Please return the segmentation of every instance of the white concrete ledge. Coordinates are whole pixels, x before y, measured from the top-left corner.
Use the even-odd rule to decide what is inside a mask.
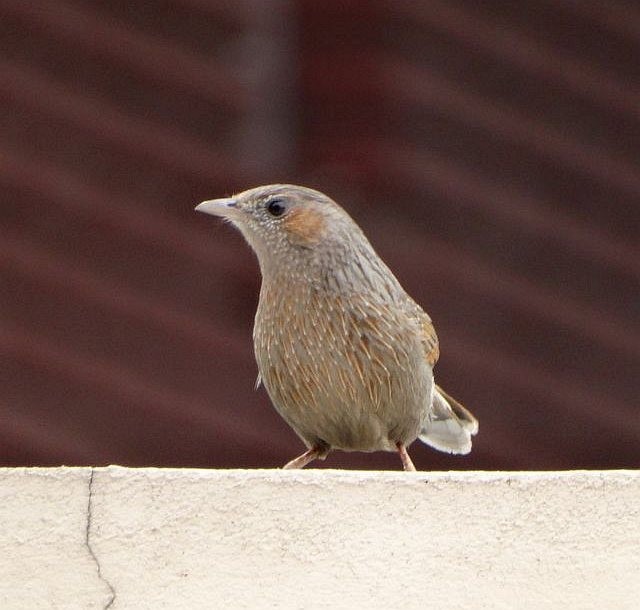
[[[536,473],[499,473],[477,472],[425,473],[330,471],[227,471],[108,468],[0,469],[0,606],[3,610],[53,608],[289,608],[581,608],[639,608],[640,604],[640,471]]]

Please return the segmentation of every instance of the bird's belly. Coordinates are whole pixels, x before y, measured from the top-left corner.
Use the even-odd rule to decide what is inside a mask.
[[[326,387],[286,390],[265,379],[265,384],[277,410],[305,442],[310,446],[321,441],[334,448],[349,451],[395,450],[395,444],[399,441],[408,445],[416,439],[422,427],[431,403],[432,376],[425,373],[420,384],[404,375],[398,375],[383,383],[374,379],[363,385],[359,384],[360,379],[352,379],[353,392],[344,391],[344,386],[340,383],[335,384],[334,391],[327,391]]]
[[[261,352],[256,344],[256,356],[263,381],[276,409],[309,447],[322,442],[334,448],[349,451],[395,450],[395,444],[399,441],[407,445],[417,438],[431,405],[433,378],[431,368],[426,362],[418,345],[413,350],[408,342],[404,342],[402,349],[387,345],[384,349],[369,342],[365,351],[357,342],[347,342],[326,350],[326,345],[318,344],[294,345],[272,344],[268,354]]]

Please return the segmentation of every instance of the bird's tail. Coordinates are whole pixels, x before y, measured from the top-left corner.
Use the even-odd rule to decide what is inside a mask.
[[[441,451],[454,454],[468,454],[471,450],[472,444],[471,437],[478,432],[478,421],[467,409],[436,385],[434,393],[431,415],[418,437],[421,441],[434,448]]]

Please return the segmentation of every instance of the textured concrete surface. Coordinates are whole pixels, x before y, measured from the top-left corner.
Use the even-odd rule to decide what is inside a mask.
[[[637,608],[640,597],[640,471],[539,473],[434,473],[307,471],[223,471],[109,468],[0,469],[0,606],[3,610],[51,608],[327,608],[580,608]]]

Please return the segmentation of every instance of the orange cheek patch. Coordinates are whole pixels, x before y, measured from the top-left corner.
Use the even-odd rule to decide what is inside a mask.
[[[316,243],[321,239],[325,226],[325,220],[321,214],[315,210],[306,208],[296,208],[291,210],[283,222],[283,226],[293,240],[305,245],[306,244],[311,245]]]

